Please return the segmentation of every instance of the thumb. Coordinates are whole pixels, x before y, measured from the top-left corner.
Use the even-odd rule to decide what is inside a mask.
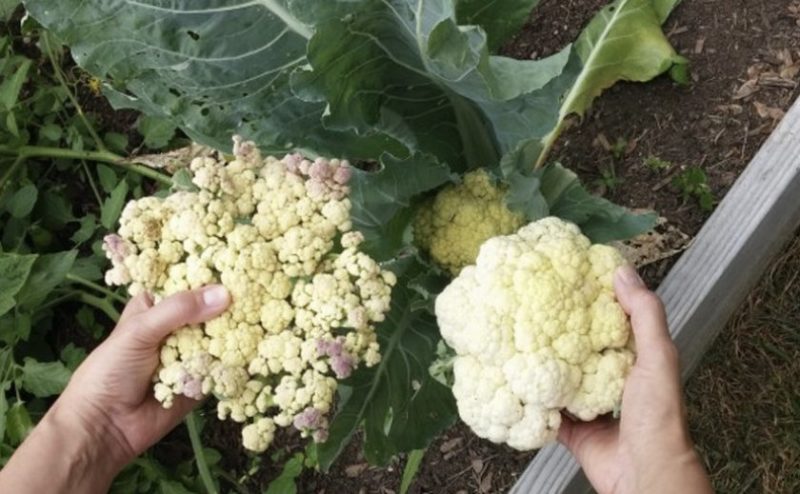
[[[637,356],[637,366],[662,368],[666,367],[677,372],[678,360],[677,351],[669,334],[665,310],[662,302],[656,294],[648,289],[633,267],[626,265],[618,269],[614,278],[614,286],[617,299],[625,312],[629,314],[634,337]]]
[[[163,300],[148,310],[134,316],[125,322],[123,330],[142,346],[148,348],[157,348],[167,336],[181,327],[206,321],[215,317],[224,311],[230,305],[230,296],[227,290],[221,285],[211,285],[200,289],[178,293]]]

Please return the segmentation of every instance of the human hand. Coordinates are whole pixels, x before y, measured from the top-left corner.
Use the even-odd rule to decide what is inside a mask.
[[[223,312],[230,303],[229,293],[219,285],[174,295],[154,305],[148,295],[137,296],[129,302],[110,336],[90,354],[73,375],[68,386],[0,473],[0,491],[22,494],[44,492],[104,492],[118,472],[128,463],[174,428],[198,402],[185,397],[176,400],[170,409],[164,409],[152,394],[152,379],[159,362],[160,347],[164,339],[176,329],[208,320]]]
[[[581,465],[587,477],[599,494],[647,493],[652,494],[679,492],[689,494],[713,492],[704,468],[690,438],[681,389],[678,352],[669,335],[664,308],[658,296],[648,290],[633,268],[626,266],[618,270],[615,276],[615,290],[619,302],[630,317],[635,339],[637,359],[625,383],[620,420],[602,419],[588,423],[575,422],[565,417],[559,432],[559,439],[573,454]]]
[[[159,440],[185,417],[198,402],[189,398],[179,397],[171,408],[165,409],[154,397],[152,391],[152,379],[159,362],[159,351],[164,339],[175,330],[186,325],[203,322],[216,316],[226,309],[230,301],[228,293],[223,287],[217,285],[194,291],[176,294],[154,306],[146,293],[133,298],[126,307],[114,331],[96,350],[91,353],[75,373],[66,389],[54,406],[56,412],[70,413],[75,421],[89,429],[100,422],[114,437],[122,456],[122,465],[126,464]]]

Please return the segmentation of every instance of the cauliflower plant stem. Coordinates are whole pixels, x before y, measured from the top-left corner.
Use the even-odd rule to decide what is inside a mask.
[[[106,236],[104,248],[113,265],[106,275],[106,284],[127,286],[131,296],[147,290],[159,298],[212,283],[222,283],[233,296],[228,311],[210,322],[179,329],[163,345],[154,386],[155,397],[167,408],[178,394],[197,399],[211,393],[217,398],[217,417],[241,423],[243,447],[258,453],[267,450],[278,428],[291,426],[320,443],[328,436],[328,421],[338,381],[348,377],[359,365],[373,366],[382,359],[374,326],[385,319],[396,277],[359,249],[363,236],[351,228],[349,186],[352,170],[346,161],[321,158],[311,161],[293,153],[281,159],[262,155],[253,144],[234,137],[233,157],[215,156],[194,158],[187,166],[196,190],[176,192],[165,197],[146,197],[130,202],[122,212],[118,233]]]
[[[171,186],[173,182],[170,177],[151,168],[140,164],[129,162],[119,155],[106,151],[80,151],[55,147],[35,146],[28,146],[14,147],[6,145],[0,145],[0,155],[9,155],[16,156],[20,164],[30,158],[49,158],[83,160],[108,164],[125,170],[130,171],[151,179],[163,185]],[[0,179],[0,190],[2,190],[2,185],[5,181]]]
[[[555,440],[561,421],[561,412],[566,411],[577,419],[588,421],[619,408],[625,378],[634,361],[631,331],[628,318],[615,298],[612,283],[614,271],[625,262],[617,250],[606,245],[594,245],[572,224],[555,217],[548,217],[524,226],[514,234],[492,238],[482,245],[475,264],[465,267],[460,274],[436,299],[435,310],[443,338],[455,351],[453,391],[461,418],[478,436],[522,450],[537,449]]]

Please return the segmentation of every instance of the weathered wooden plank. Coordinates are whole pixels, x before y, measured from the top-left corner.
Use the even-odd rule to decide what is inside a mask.
[[[688,377],[730,317],[752,289],[778,250],[783,246],[800,224],[800,101],[797,101],[770,137],[706,223],[690,247],[670,272],[658,290],[666,306],[672,334],[681,353],[683,380]],[[577,464],[565,448],[553,445],[540,451],[512,489],[511,494],[535,493],[540,494],[583,494],[592,490]]]

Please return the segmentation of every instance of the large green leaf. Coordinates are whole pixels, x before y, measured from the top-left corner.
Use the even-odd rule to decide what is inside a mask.
[[[556,163],[528,174],[516,173],[507,178],[510,184],[507,201],[510,208],[523,212],[528,220],[534,221],[549,215],[553,215],[577,224],[585,235],[596,243],[603,243],[630,238],[650,230],[655,224],[658,216],[653,213],[634,213],[603,198],[592,194],[584,188],[576,174]]]
[[[546,158],[547,152],[560,134],[566,118],[574,114],[582,117],[593,101],[605,90],[619,81],[647,81],[667,71],[676,64],[687,64],[686,60],[677,54],[662,31],[661,26],[678,0],[616,0],[603,9],[594,17],[575,43],[573,49],[579,61],[570,65],[566,72],[572,80],[558,112],[558,123],[543,140],[543,151],[537,160],[540,165]]]
[[[229,148],[231,134],[241,134],[272,150],[300,147],[352,157],[376,157],[384,150],[403,151],[389,138],[380,134],[366,138],[323,130],[320,121],[326,105],[318,101],[305,101],[289,86],[292,73],[307,65],[306,46],[313,33],[313,23],[346,13],[349,8],[355,8],[362,2],[317,0],[273,0],[257,2],[212,0],[179,0],[167,6],[119,0],[101,2],[30,0],[25,3],[32,15],[60,36],[71,48],[75,60],[89,71],[109,81],[106,92],[114,105],[136,108],[149,115],[169,118],[196,140],[220,148]]]
[[[27,281],[34,263],[37,258],[37,255],[22,255],[7,253],[0,253],[0,317],[17,304],[15,298]]]
[[[618,81],[647,81],[669,69],[674,63],[684,63],[684,59],[677,54],[661,30],[662,18],[656,8],[656,0],[617,0],[602,10],[589,24],[575,44],[575,49],[583,63],[582,71],[569,93],[562,107],[562,114],[576,113],[582,115],[600,93]]]
[[[477,25],[484,29],[487,34],[490,49],[494,50],[500,47],[507,39],[515,34],[521,29],[534,7],[538,4],[540,0],[457,0],[457,16],[460,23],[465,24]]]
[[[460,3],[462,18],[479,26],[458,25],[455,0],[272,0],[268,2],[176,1],[164,6],[118,0],[100,2],[29,0],[25,3],[33,16],[60,36],[70,47],[77,62],[92,73],[109,80],[108,93],[114,103],[172,119],[194,139],[219,147],[228,147],[231,134],[240,133],[268,150],[303,148],[319,153],[344,155],[353,159],[378,159],[384,151],[400,157],[419,152],[432,154],[454,169],[494,163],[515,145],[486,122],[486,115],[500,117],[512,109],[532,107],[526,101],[562,71],[568,57],[561,55],[542,61],[519,61],[490,55],[486,33],[499,40],[526,19],[533,1],[496,0],[483,10],[474,2]],[[525,112],[526,118],[536,119],[535,112]]]
[[[392,259],[405,244],[405,233],[412,219],[412,199],[443,184],[451,179],[448,167],[440,163],[432,156],[416,155],[406,160],[401,160],[389,155],[382,157],[382,170],[374,172],[356,171],[351,181],[351,192],[350,196],[353,206],[351,213],[354,227],[365,235],[364,250],[380,261]]]
[[[523,23],[535,0],[383,0],[272,0],[268,2],[176,1],[165,7],[121,0],[100,2],[27,0],[30,12],[71,46],[74,58],[89,71],[110,81],[108,92],[113,102],[171,119],[195,139],[222,148],[228,147],[230,135],[238,132],[268,150],[299,148],[318,153],[343,155],[353,159],[378,159],[385,151],[402,158],[418,152],[433,155],[454,170],[495,165],[502,155],[517,168],[542,162],[570,114],[581,114],[602,91],[619,80],[644,81],[681,62],[659,27],[677,0],[617,0],[594,18],[575,44],[544,60],[517,60],[491,55],[490,48]]]
[[[464,26],[457,23],[452,1],[397,1],[374,6],[369,16],[356,17],[348,23],[321,27],[308,49],[313,71],[309,77],[328,102],[330,114],[325,121],[358,126],[357,130],[364,131],[390,116],[393,130],[403,123],[402,132],[394,130],[394,135],[406,144],[436,155],[456,170],[478,166],[488,166],[497,162],[498,156],[514,148],[520,140],[530,138],[531,134],[544,135],[555,123],[554,112],[547,114],[540,111],[540,91],[563,71],[568,57],[562,53],[540,61],[524,61],[489,55],[485,30],[477,26]],[[349,70],[344,72],[340,55],[349,50],[355,57],[347,63]],[[463,154],[462,161],[454,160],[454,152]],[[354,69],[362,76],[353,77]]]
[[[581,227],[582,232],[594,242],[602,243],[629,238],[649,230],[655,225],[658,216],[653,213],[636,214],[603,198],[592,194],[583,187],[577,175],[558,164],[553,164],[541,171],[541,190],[550,207],[550,214],[554,215],[577,224]]]
[[[364,427],[364,455],[372,464],[385,464],[394,454],[426,448],[432,439],[454,423],[456,416],[455,401],[449,389],[431,377],[428,369],[436,357],[436,348],[440,338],[434,317],[425,310],[413,311],[415,292],[407,286],[408,279],[417,276],[425,267],[410,259],[401,262],[402,266],[398,266],[401,278],[392,295],[392,308],[385,322],[379,325],[378,330],[383,359],[378,366],[358,370],[350,379],[341,385],[340,406],[332,423],[328,440],[319,446],[318,457],[321,468],[327,470],[346,446],[360,425]]]

